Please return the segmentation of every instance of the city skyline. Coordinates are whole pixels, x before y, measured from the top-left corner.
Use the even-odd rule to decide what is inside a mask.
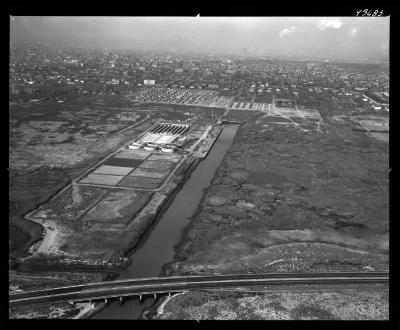
[[[19,44],[38,42],[77,47],[86,47],[121,48],[129,50],[138,50],[173,51],[208,53],[212,52],[239,55],[266,56],[328,57],[344,59],[367,58],[388,60],[389,52],[389,17],[190,17],[38,17],[27,17],[19,16],[10,18],[10,41]]]

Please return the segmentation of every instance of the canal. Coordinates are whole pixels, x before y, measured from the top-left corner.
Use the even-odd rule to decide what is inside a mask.
[[[152,277],[160,276],[163,265],[173,260],[175,253],[175,246],[180,242],[184,228],[189,224],[190,219],[196,211],[202,198],[204,191],[211,183],[220,164],[224,157],[226,152],[231,145],[239,125],[225,125],[217,140],[214,144],[207,157],[199,163],[179,192],[178,192],[168,208],[162,215],[154,228],[139,246],[130,257],[132,262],[125,273],[120,275],[120,279],[129,278]],[[98,313],[90,317],[93,319],[138,319],[143,309],[153,304],[153,300],[150,296],[141,306],[138,302],[138,299],[128,299],[121,307],[117,301],[111,303]]]

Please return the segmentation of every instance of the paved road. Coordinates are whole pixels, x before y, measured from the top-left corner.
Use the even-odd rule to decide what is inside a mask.
[[[329,272],[327,273],[282,273],[248,274],[219,275],[209,276],[185,276],[131,279],[108,282],[91,283],[72,286],[32,291],[14,293],[10,293],[9,298],[10,306],[14,306],[28,304],[44,302],[79,301],[144,294],[168,292],[186,291],[192,289],[199,289],[246,286],[263,285],[306,284],[346,284],[369,283],[388,283],[389,277],[388,272],[364,272],[360,273],[356,272]]]

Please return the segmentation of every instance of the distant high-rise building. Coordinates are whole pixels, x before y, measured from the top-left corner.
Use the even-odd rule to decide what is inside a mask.
[[[210,69],[206,68],[204,70],[204,76],[213,76],[213,73]]]

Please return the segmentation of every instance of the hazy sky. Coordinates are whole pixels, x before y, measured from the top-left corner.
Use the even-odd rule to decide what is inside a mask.
[[[102,17],[11,17],[10,24],[11,42],[41,41],[63,43],[67,45],[82,46],[125,47],[129,49],[152,47],[163,50],[174,49],[207,51],[208,50],[243,53],[244,49],[250,54],[295,55],[345,57],[388,57],[389,45],[389,17],[228,17]]]

